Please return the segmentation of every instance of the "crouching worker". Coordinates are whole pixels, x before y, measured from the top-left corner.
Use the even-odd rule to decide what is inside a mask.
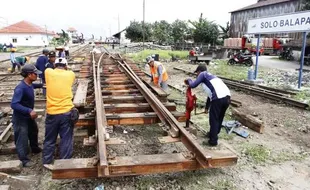
[[[47,110],[45,125],[45,137],[43,151],[43,164],[50,164],[53,162],[56,142],[59,133],[60,138],[59,151],[60,159],[69,159],[72,157],[73,147],[73,131],[74,123],[78,118],[78,111],[74,107],[72,100],[73,98],[72,89],[75,79],[75,74],[71,71],[67,70],[67,60],[64,58],[57,58],[55,62],[55,69],[46,68],[45,72],[46,88],[47,92],[46,93],[47,102],[46,106]]]
[[[11,108],[13,109],[13,115],[12,120],[14,131],[14,138],[17,152],[18,156],[22,163],[24,167],[29,167],[34,165],[28,157],[28,140],[30,143],[31,151],[36,154],[41,152],[41,149],[38,145],[38,129],[37,124],[35,120],[37,118],[37,114],[34,110],[35,97],[34,88],[42,88],[42,84],[33,84],[33,82],[37,80],[37,75],[41,74],[41,71],[37,70],[35,66],[31,64],[27,64],[22,68],[21,75],[25,78],[15,87],[14,93],[11,104]]]
[[[155,60],[151,57],[148,57],[146,60],[148,64],[150,67],[151,78],[154,84],[155,85],[161,87],[164,91],[168,91],[168,75],[166,70],[162,63],[161,63],[157,61],[153,61]]]
[[[210,131],[208,134],[209,140],[207,143],[205,140],[204,144],[207,144],[211,146],[218,146],[218,135],[220,132],[225,113],[230,103],[230,95],[231,97],[230,91],[221,79],[215,76],[208,72],[205,65],[199,65],[194,73],[197,73],[197,78],[194,82],[190,79],[184,80],[185,84],[192,88],[196,88],[200,84],[204,84],[203,88],[204,88],[210,98],[208,98],[205,110],[207,113],[210,107],[209,116]]]

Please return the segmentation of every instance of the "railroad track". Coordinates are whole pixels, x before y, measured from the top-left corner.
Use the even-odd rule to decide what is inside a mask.
[[[218,77],[223,80],[225,84],[231,88],[232,88],[244,91],[262,97],[279,102],[281,102],[301,109],[305,109],[309,108],[309,105],[305,103],[297,101],[289,97],[292,95],[296,95],[296,93],[294,92],[277,89],[260,85],[249,83],[243,81],[239,81],[222,77]],[[175,70],[178,70],[183,72],[189,75],[196,76],[196,74],[194,73],[178,67],[174,67]]]
[[[10,107],[12,97],[15,86],[19,83],[22,78],[19,74],[1,74],[0,77],[0,154],[15,153],[15,147],[14,143],[3,144],[9,140],[12,135],[13,137],[12,130],[12,126],[11,119],[12,111]],[[40,89],[36,90],[35,107],[36,112],[43,117],[45,112],[45,105],[46,101],[43,97]],[[72,52],[73,57],[72,57],[70,65],[72,66],[76,66],[77,70],[79,70],[83,67],[80,62],[74,62],[74,55],[81,54],[81,51],[87,52],[91,46],[86,45],[86,46],[81,47],[76,50]],[[85,73],[79,72],[78,75],[85,78]],[[84,58],[86,56],[78,56]]]
[[[106,52],[102,54],[93,54],[87,58],[81,68],[81,72],[85,73],[85,78],[81,78],[74,99],[74,104],[80,109],[80,118],[75,127],[86,127],[88,130],[89,137],[84,139],[84,145],[97,147],[97,156],[90,158],[77,158],[65,160],[55,160],[54,165],[50,167],[54,179],[106,177],[136,175],[191,170],[214,167],[230,166],[236,164],[238,158],[233,151],[226,150],[219,155],[219,150],[214,151],[203,148],[185,128],[181,122],[185,122],[185,113],[177,112],[175,104],[168,102],[167,94],[163,91],[148,84],[142,71],[138,68],[136,64],[128,63],[118,54],[113,55]],[[122,155],[110,155],[111,149],[121,146],[127,146],[126,136],[114,136],[114,129],[118,126],[126,127],[131,126],[142,126],[161,123],[166,132],[166,136],[158,136],[158,139],[153,133],[159,144],[179,143],[184,148],[176,153],[166,152],[155,154],[129,155],[125,156],[122,152],[118,152]],[[158,124],[153,127],[158,130]]]
[[[38,52],[34,52],[26,54],[20,55],[21,56],[36,57],[42,54],[42,51],[36,51]],[[4,63],[5,62],[10,61],[10,59],[3,59],[5,60],[0,60],[0,63]],[[74,46],[73,46],[70,48],[78,46],[76,45]]]

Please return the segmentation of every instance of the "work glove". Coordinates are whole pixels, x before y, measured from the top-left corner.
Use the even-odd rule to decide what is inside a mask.
[[[184,82],[186,85],[189,85],[188,79],[185,79]]]

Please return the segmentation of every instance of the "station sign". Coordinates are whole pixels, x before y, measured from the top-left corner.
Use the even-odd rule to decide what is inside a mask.
[[[305,32],[310,31],[310,11],[302,11],[304,12],[299,12],[288,14],[276,16],[251,19],[248,22],[248,34],[261,34],[276,33],[280,33],[301,32]]]

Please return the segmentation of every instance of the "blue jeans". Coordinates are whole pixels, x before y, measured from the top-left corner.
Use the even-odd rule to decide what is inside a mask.
[[[21,69],[21,65],[17,63],[12,63],[12,66],[11,73],[15,72],[16,65],[18,67],[18,71],[22,70]]]
[[[230,96],[228,96],[223,98],[211,101],[210,111],[209,115],[210,133],[210,140],[209,142],[213,145],[217,145],[218,143],[218,134],[220,133],[225,114],[230,104]]]
[[[31,149],[34,153],[35,152],[39,149],[38,144],[38,127],[36,121],[30,118],[29,119],[16,117],[15,118],[13,114],[13,120],[12,120],[14,131],[14,137],[16,148],[17,153],[19,158],[23,165],[24,165],[31,160],[27,156],[29,152],[28,144],[28,140],[29,140]]]
[[[167,81],[162,81],[160,84],[161,87],[164,91],[168,92],[169,88],[168,90],[168,85]]]
[[[49,164],[53,162],[56,142],[58,134],[60,135],[60,139],[59,150],[60,159],[69,159],[72,157],[73,147],[73,126],[74,126],[71,120],[71,112],[66,112],[68,113],[53,115],[48,114],[46,115],[45,128],[45,137],[43,151],[43,164]]]

